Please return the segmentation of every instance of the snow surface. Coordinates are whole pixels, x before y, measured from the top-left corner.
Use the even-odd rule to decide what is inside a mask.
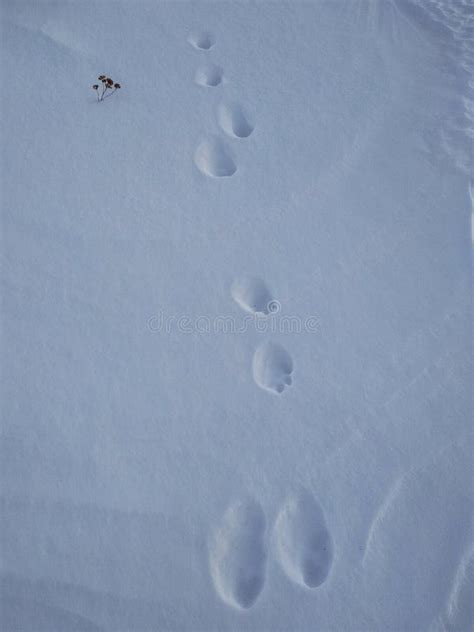
[[[2,456],[2,630],[62,632],[98,630],[275,631],[426,631],[471,629],[473,575],[471,397],[471,249],[473,101],[474,0],[153,1],[141,0],[62,1],[2,0]],[[100,73],[109,73],[123,88],[99,104],[91,87]]]

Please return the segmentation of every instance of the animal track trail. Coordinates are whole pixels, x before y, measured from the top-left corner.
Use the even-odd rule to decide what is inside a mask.
[[[266,315],[278,312],[280,308],[278,301],[274,300],[270,291],[262,279],[255,277],[246,276],[235,279],[231,287],[231,294],[233,298],[240,307],[246,311],[256,314],[261,314]]]
[[[315,588],[321,585],[327,578],[332,565],[334,548],[331,535],[327,527],[325,517],[322,509],[311,493],[304,489],[288,498],[279,513],[275,524],[274,535],[278,559],[283,569],[289,578],[300,585],[307,588]]]
[[[213,535],[210,547],[209,559],[211,575],[216,591],[223,601],[234,608],[243,609],[249,609],[255,604],[263,588],[265,581],[267,553],[265,544],[266,518],[261,505],[257,502],[251,499],[238,502],[228,508],[219,527]]]
[[[285,387],[292,385],[293,360],[291,356],[284,347],[277,343],[268,341],[261,344],[255,352],[252,365],[253,375],[255,382],[262,388],[280,394],[284,391]]]
[[[206,51],[211,49],[214,45],[216,40],[214,36],[211,32],[207,31],[195,31],[190,33],[188,37],[188,41],[193,47],[197,49]]]
[[[236,138],[247,138],[253,132],[255,125],[249,113],[238,103],[234,103],[230,104],[222,104],[218,107],[217,114],[217,118],[219,125],[224,132],[231,137]]]
[[[216,87],[222,83],[224,73],[223,69],[219,66],[211,63],[198,68],[195,74],[195,83],[201,86],[206,87]]]
[[[197,147],[194,158],[195,163],[199,170],[206,176],[218,178],[231,176],[236,172],[237,168],[236,164],[232,155],[226,144],[222,140],[217,137],[212,137],[202,141]]]

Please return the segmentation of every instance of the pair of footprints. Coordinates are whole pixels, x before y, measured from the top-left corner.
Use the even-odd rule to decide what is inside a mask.
[[[237,171],[236,161],[228,145],[219,136],[212,136],[201,141],[195,153],[194,160],[197,167],[205,175],[211,177],[230,177]],[[217,110],[217,123],[224,133],[233,138],[247,138],[253,131],[255,126],[249,113],[238,103],[221,103]],[[198,85],[209,88],[215,88],[223,82],[224,76],[223,68],[209,61],[198,68],[195,75],[195,81]],[[212,33],[203,31],[191,33],[188,39],[189,43],[197,49],[207,51],[215,45],[215,39]]]
[[[252,498],[237,502],[228,508],[220,524],[212,534],[209,545],[209,561],[211,576],[217,593],[225,603],[238,609],[249,609],[255,604],[264,588],[268,554],[267,540],[270,539],[278,562],[289,579],[304,588],[313,589],[324,583],[328,576],[333,562],[334,545],[322,508],[309,491],[302,489],[288,497],[278,513],[271,536],[267,538],[267,522],[262,506]]]
[[[292,386],[292,375],[294,367],[292,357],[284,347],[278,343],[271,341],[266,341],[260,345],[254,353],[252,365],[253,377],[258,386],[274,393],[281,394],[287,386]],[[273,297],[263,280],[253,277],[242,277],[234,281],[231,290],[232,297],[241,308],[257,316],[262,317],[277,313],[280,309],[280,304]]]

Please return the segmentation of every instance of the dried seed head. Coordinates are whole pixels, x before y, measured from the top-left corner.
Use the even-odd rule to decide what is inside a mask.
[[[115,83],[114,85],[115,89],[120,89],[121,87],[122,86],[118,83]]]
[[[96,84],[95,84],[91,87],[95,90],[97,90],[99,86]]]
[[[98,80],[102,81],[103,80],[107,77],[104,75],[100,75],[98,78]]]
[[[107,78],[106,80],[108,85],[112,86],[113,84],[113,80],[111,78]]]

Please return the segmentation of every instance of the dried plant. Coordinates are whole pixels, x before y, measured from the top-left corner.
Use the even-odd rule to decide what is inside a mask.
[[[109,77],[105,75],[100,75],[98,78],[102,85],[95,84],[91,87],[97,92],[97,100],[98,102],[102,101],[113,94],[119,89],[122,88],[120,84],[115,82]]]

